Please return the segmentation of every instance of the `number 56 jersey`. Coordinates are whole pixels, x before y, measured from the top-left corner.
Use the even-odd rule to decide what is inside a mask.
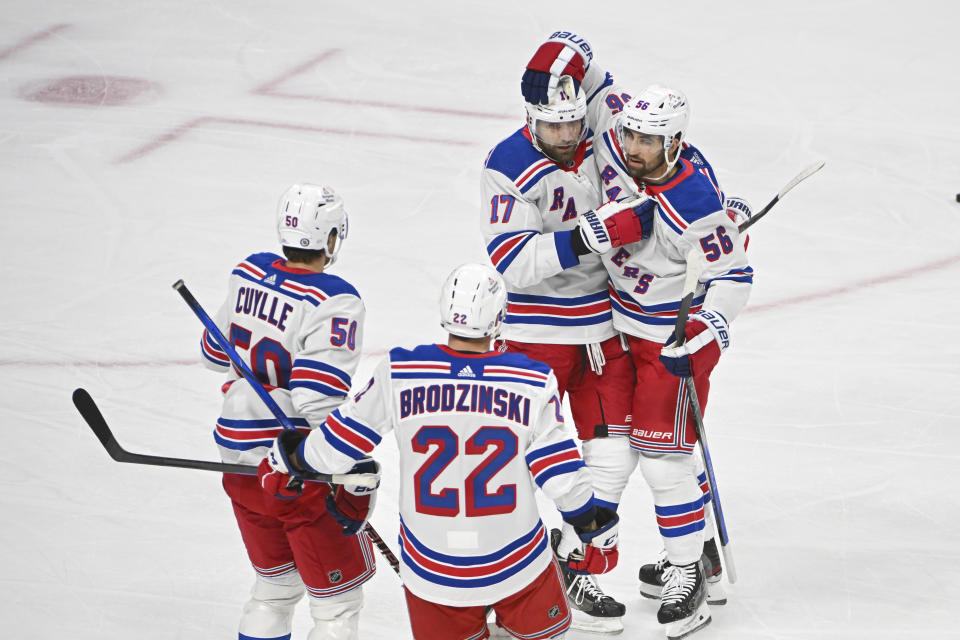
[[[538,485],[566,518],[583,513],[594,503],[590,473],[582,460],[571,431],[562,422],[555,376],[548,366],[517,353],[461,353],[442,345],[424,345],[411,350],[396,348],[377,367],[370,382],[349,401],[331,413],[323,425],[304,441],[303,459],[314,469],[337,473],[349,470],[359,459],[367,457],[391,430],[399,447],[399,488],[401,577],[407,589],[423,599],[452,606],[475,606],[493,603],[526,587],[553,561],[547,533],[536,506],[535,491]]]
[[[365,312],[363,303],[354,287],[338,276],[288,267],[285,260],[273,253],[257,253],[249,256],[235,267],[230,276],[227,298],[214,319],[217,326],[265,387],[285,407],[291,407],[296,415],[289,416],[298,428],[316,428],[329,412],[347,398],[360,355]],[[201,344],[203,361],[209,368],[229,373],[221,415],[214,430],[214,437],[225,461],[257,465],[282,429],[281,425],[245,380],[231,367],[229,357],[205,330]]]

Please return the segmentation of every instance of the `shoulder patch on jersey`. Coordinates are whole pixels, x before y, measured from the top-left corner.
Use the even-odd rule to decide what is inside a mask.
[[[433,344],[425,344],[409,349],[398,347],[390,349],[389,356],[391,362],[421,361],[440,358],[444,354]]]
[[[265,271],[269,270],[274,261],[282,258],[282,256],[269,252],[261,252],[249,255],[243,262],[247,263]]]
[[[524,127],[496,145],[489,155],[485,164],[485,168],[499,172],[515,183],[520,178],[534,165],[545,161],[553,165],[553,163],[535,148],[527,137],[523,135]]]
[[[693,171],[686,177],[669,188],[656,194],[659,206],[659,212],[664,221],[678,233],[682,234],[689,225],[700,219],[723,209],[723,204],[716,188],[708,176],[698,171]]]
[[[505,352],[497,357],[494,362],[498,365],[526,369],[546,375],[552,371],[550,366],[540,361],[534,360],[524,354],[518,353]]]

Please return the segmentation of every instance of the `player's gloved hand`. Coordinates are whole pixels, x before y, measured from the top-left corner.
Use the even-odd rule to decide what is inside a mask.
[[[717,364],[721,354],[729,345],[729,334],[728,323],[720,313],[707,310],[701,310],[689,316],[685,329],[685,343],[676,347],[674,336],[669,337],[662,349],[659,360],[672,375],[680,377],[692,376],[702,372],[707,373]]]
[[[753,217],[752,209],[749,203],[746,199],[734,196],[728,196],[725,201],[726,212],[732,221],[739,226]],[[744,249],[748,248],[749,240],[749,236],[744,237]]]
[[[612,247],[618,247],[649,238],[653,230],[654,216],[658,205],[656,200],[647,196],[641,196],[637,198],[631,198],[624,201],[634,203],[630,207],[605,218],[604,223],[610,238]],[[607,204],[597,209],[599,213]]]
[[[267,455],[258,466],[258,475],[261,486],[267,493],[281,499],[292,499],[298,497],[303,491],[303,482],[300,470],[293,465],[290,458],[307,436],[302,432],[295,430],[284,430],[273,443]]]
[[[609,571],[616,567],[619,555],[617,547],[619,530],[619,519],[617,513],[611,509],[601,506],[597,506],[597,514],[595,521],[597,528],[592,531],[586,531],[577,527],[577,532],[581,540],[586,545],[582,555],[576,552],[570,555],[567,560],[567,566],[571,572],[579,574],[601,574]]]
[[[632,197],[617,201],[610,201],[598,207],[595,211],[591,210],[579,215],[578,222],[580,235],[588,250],[598,254],[607,252],[614,246],[621,246],[612,244],[611,236],[607,226],[606,221],[621,212],[628,211],[628,216],[634,216],[633,207],[641,203],[641,197]]]
[[[569,31],[558,31],[551,35],[550,39],[539,47],[527,65],[521,83],[521,90],[526,102],[537,104],[546,104],[556,88],[561,75],[569,75],[573,80],[575,89],[579,89],[592,55],[592,50],[586,40]]]
[[[374,474],[378,476],[377,487],[372,488],[343,485],[338,486],[335,491],[326,497],[327,510],[341,526],[343,535],[348,536],[357,534],[365,525],[374,508],[376,500],[376,491],[379,486],[380,464],[369,458],[358,463],[351,469],[350,473]]]
[[[747,200],[743,198],[735,196],[728,196],[725,201],[725,206],[728,217],[735,223],[739,225],[752,218],[753,214],[751,206]]]

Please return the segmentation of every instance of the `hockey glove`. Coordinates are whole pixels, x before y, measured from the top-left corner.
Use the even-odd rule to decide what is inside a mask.
[[[606,221],[614,217],[621,212],[626,212],[628,216],[635,217],[633,207],[640,205],[641,200],[637,196],[617,201],[610,201],[600,206],[595,210],[586,211],[578,217],[578,221],[580,236],[589,251],[598,254],[608,252],[613,246],[621,246],[612,244],[610,232]],[[625,218],[622,225],[626,228],[627,223]]]
[[[576,552],[570,555],[567,560],[567,566],[570,571],[577,574],[600,574],[605,573],[615,568],[618,562],[619,553],[617,548],[619,529],[619,518],[616,512],[606,507],[597,506],[597,515],[595,521],[597,528],[592,531],[586,531],[581,528],[577,527],[577,532],[582,542],[586,545],[582,554]]]
[[[307,435],[297,430],[284,430],[276,439],[265,457],[258,466],[258,475],[262,489],[277,498],[284,499],[292,499],[297,497],[303,492],[303,482],[300,471],[291,462],[291,455],[297,450]]]
[[[753,215],[752,209],[749,203],[746,199],[734,196],[726,197],[725,204],[726,212],[729,218],[738,226],[751,219]],[[749,243],[749,236],[744,238],[744,249],[746,249]]]
[[[335,492],[327,495],[326,500],[327,510],[334,519],[341,525],[343,536],[349,536],[356,535],[365,525],[374,508],[376,500],[376,488],[355,487],[346,485],[339,485]],[[380,464],[373,460],[364,460],[353,467],[350,472],[354,473],[377,474],[379,487]]]
[[[659,357],[660,361],[672,375],[679,377],[687,377],[703,373],[709,373],[717,363],[723,350],[729,346],[729,334],[728,323],[720,313],[706,310],[702,310],[690,315],[685,326],[685,343],[677,348],[673,334],[666,342]]]
[[[550,39],[539,47],[527,65],[521,81],[521,91],[526,102],[534,104],[546,104],[556,89],[561,76],[568,75],[573,79],[575,89],[579,89],[592,55],[590,45],[582,38],[573,33],[560,31],[553,34]]]
[[[640,203],[612,215],[603,221],[610,237],[612,247],[618,247],[649,238],[653,229],[654,215],[658,205],[655,199],[644,196]],[[598,214],[603,208],[607,205],[603,205],[598,210]],[[635,202],[635,197],[626,201]]]

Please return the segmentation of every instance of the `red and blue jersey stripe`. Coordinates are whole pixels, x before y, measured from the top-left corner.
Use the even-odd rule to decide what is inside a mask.
[[[541,487],[551,478],[566,473],[574,473],[585,465],[575,443],[572,438],[531,451],[525,455],[525,459],[537,485]]]
[[[328,364],[319,361],[302,358],[294,360],[291,372],[289,386],[291,390],[298,388],[306,388],[330,396],[337,396],[344,397],[348,395],[351,385],[351,377],[343,370]]]
[[[587,295],[572,297],[563,297],[508,293],[507,300],[507,316],[505,320],[506,324],[533,324],[557,326],[585,326],[605,323],[612,319],[610,299],[606,290]]]
[[[239,451],[245,451],[260,447],[269,447],[284,428],[277,418],[257,419],[229,419],[221,416],[217,421],[214,431],[214,438],[217,444],[224,448]],[[309,433],[309,424],[305,418],[291,417],[291,423],[301,431],[305,433]]]
[[[547,534],[542,522],[539,518],[533,529],[494,552],[477,556],[443,554],[432,550],[421,542],[406,525],[401,517],[399,541],[401,559],[407,568],[426,581],[439,585],[464,589],[484,587],[499,583],[521,571],[547,551]]]
[[[216,342],[205,328],[202,336],[201,345],[201,349],[203,357],[213,364],[226,368],[230,366],[231,360],[227,354]]]
[[[524,230],[497,235],[487,246],[487,251],[493,265],[502,275],[520,253],[525,245],[538,234],[534,231]]]
[[[337,409],[330,413],[321,425],[320,429],[328,443],[342,453],[354,459],[358,460],[369,457],[374,448],[381,442],[381,436],[370,427],[354,419],[345,416]]]
[[[627,292],[616,289],[612,285],[609,289],[610,299],[613,309],[623,315],[643,324],[662,326],[671,326],[675,324],[679,311],[680,301],[673,301],[661,304],[643,305],[636,302]],[[705,293],[694,298],[690,308],[690,313],[693,313],[701,308],[706,296]]]

